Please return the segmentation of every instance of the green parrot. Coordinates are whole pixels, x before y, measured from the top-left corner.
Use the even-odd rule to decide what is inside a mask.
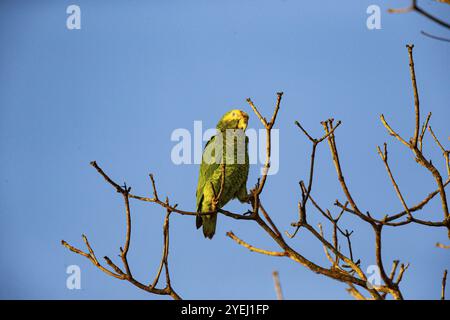
[[[196,194],[196,204],[197,212],[211,212],[223,207],[231,200],[235,198],[242,202],[248,202],[250,197],[247,192],[247,180],[249,171],[248,138],[245,134],[249,116],[245,112],[236,109],[228,112],[221,118],[216,127],[217,133],[207,143],[204,149],[202,157]],[[203,226],[203,233],[205,237],[211,239],[215,233],[217,217],[217,213],[209,215],[197,215],[196,220],[196,225],[197,229]],[[223,172],[226,174],[222,177]]]

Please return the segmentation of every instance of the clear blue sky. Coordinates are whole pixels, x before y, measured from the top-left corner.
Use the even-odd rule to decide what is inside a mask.
[[[251,96],[264,114],[271,114],[277,91],[285,91],[277,126],[280,130],[280,171],[269,178],[262,199],[277,225],[284,231],[297,218],[298,180],[307,178],[310,144],[293,124],[295,118],[317,136],[322,135],[320,121],[332,117],[344,121],[336,135],[347,182],[361,208],[378,215],[402,209],[376,151],[376,145],[388,141],[392,168],[408,204],[415,204],[435,188],[432,177],[417,165],[409,152],[387,135],[378,118],[382,112],[407,139],[413,133],[413,101],[405,43],[414,43],[417,76],[423,113],[433,112],[431,125],[448,147],[450,44],[423,37],[420,30],[447,37],[449,32],[415,14],[391,15],[385,12],[389,6],[405,7],[410,1],[259,1],[0,1],[0,217],[1,231],[0,298],[41,299],[161,299],[103,274],[81,256],[73,254],[60,245],[61,238],[82,248],[81,233],[86,234],[99,257],[106,255],[118,261],[117,255],[124,238],[124,211],[121,197],[88,165],[94,159],[118,182],[126,181],[137,194],[150,195],[149,172],[155,173],[160,195],[167,195],[186,210],[194,210],[198,165],[174,165],[170,158],[172,130],[179,128],[193,129],[193,120],[202,120],[205,127],[213,127],[226,110],[237,107],[251,112],[244,99]],[[253,254],[224,236],[230,230],[245,240],[266,249],[277,249],[265,233],[249,222],[240,222],[220,216],[216,235],[211,242],[196,230],[193,217],[172,215],[170,265],[174,287],[185,298],[275,299],[271,272],[278,269],[286,299],[346,299],[345,285],[315,274],[289,260]],[[448,243],[445,230],[410,226],[397,230],[387,229],[384,234],[384,261],[389,270],[393,258],[412,263],[402,282],[405,298],[439,298],[442,270],[449,267],[449,252],[433,247],[436,241]],[[129,259],[137,278],[146,282],[153,278],[160,259],[164,211],[157,206],[132,202],[134,228]],[[318,149],[316,182],[313,195],[334,212],[333,203],[337,198],[344,202],[326,144]],[[373,236],[368,226],[345,216],[345,226],[354,230],[354,251],[365,267],[375,263]],[[304,231],[288,242],[313,261],[327,265],[321,245]],[[366,29],[366,7],[377,3],[382,9],[382,30]],[[82,30],[66,29],[66,7],[72,3],[81,6]],[[82,271],[82,290],[66,289],[66,266],[78,264]],[[444,162],[429,136],[424,151],[443,172]],[[433,220],[443,217],[437,200],[422,213]],[[450,10],[439,4],[426,4],[428,9],[449,20]],[[233,202],[226,208],[244,212],[247,207]],[[260,167],[251,168],[250,187],[256,180]],[[249,126],[258,129],[260,124],[252,113]],[[311,211],[310,222],[319,222],[318,214]]]

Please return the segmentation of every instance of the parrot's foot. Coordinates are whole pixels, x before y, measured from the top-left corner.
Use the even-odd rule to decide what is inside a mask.
[[[213,199],[211,205],[211,211],[213,212],[217,212],[218,206],[218,201],[217,199]]]
[[[244,214],[243,212],[243,216],[248,216],[253,214],[254,213],[250,210],[247,210]]]

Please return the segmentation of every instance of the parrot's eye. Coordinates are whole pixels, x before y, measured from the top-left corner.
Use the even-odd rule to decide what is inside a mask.
[[[232,115],[233,117],[237,115],[236,114],[235,112],[232,112]]]

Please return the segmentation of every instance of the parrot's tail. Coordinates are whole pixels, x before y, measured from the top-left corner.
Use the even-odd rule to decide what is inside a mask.
[[[207,238],[212,239],[215,233],[217,218],[217,214],[212,214],[214,215],[204,215],[199,217],[197,217],[201,219],[201,223],[203,226],[203,233],[206,239]],[[197,225],[199,228],[198,224]]]

